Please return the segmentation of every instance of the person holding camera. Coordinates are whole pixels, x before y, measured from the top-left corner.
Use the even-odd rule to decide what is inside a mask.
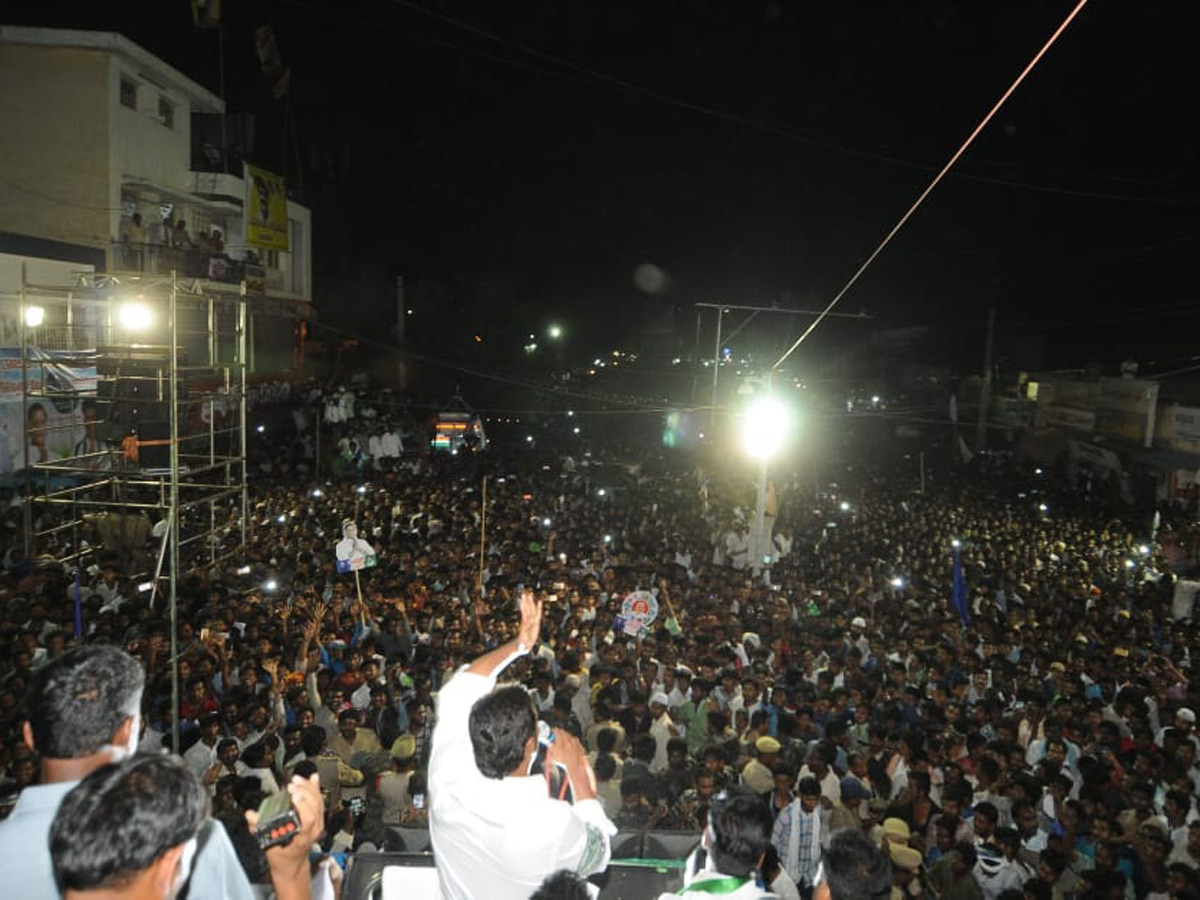
[[[580,740],[560,729],[539,728],[537,712],[527,692],[519,685],[496,687],[497,678],[512,661],[536,648],[541,627],[542,604],[529,589],[520,596],[520,623],[516,639],[489,651],[455,675],[440,691],[429,771],[431,837],[442,896],[446,900],[487,897],[491,900],[526,900],[552,872],[565,868],[584,876],[604,870],[611,855],[610,838],[616,831],[597,798],[595,778]],[[568,803],[551,797],[547,788],[551,765],[562,770],[575,801]],[[544,752],[547,770],[535,767],[535,757]]]

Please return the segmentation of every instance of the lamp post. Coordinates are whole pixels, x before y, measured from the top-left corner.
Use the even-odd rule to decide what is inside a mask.
[[[748,455],[759,462],[754,525],[751,534],[752,573],[756,577],[760,575],[763,567],[770,564],[769,536],[764,533],[768,470],[770,462],[782,449],[791,425],[791,413],[788,407],[769,392],[756,398],[742,415],[741,436],[743,448]]]

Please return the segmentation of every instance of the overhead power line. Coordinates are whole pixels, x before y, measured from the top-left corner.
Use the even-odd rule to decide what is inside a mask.
[[[984,117],[934,178],[847,282],[835,295],[819,316],[807,327],[775,364],[776,370],[822,322],[910,219],[988,124],[1066,29],[1087,4],[1088,0],[1080,0],[1077,4]]]
[[[928,172],[935,171],[935,167],[919,160],[902,158],[895,153],[921,154],[917,149],[889,147],[890,153],[852,145],[811,130],[786,126],[703,104],[642,85],[512,39],[440,11],[430,9],[412,0],[391,0],[392,4],[559,68],[553,70],[521,65],[520,61],[507,57],[498,57],[413,35],[405,35],[414,39],[453,47],[461,52],[481,56],[496,62],[578,82],[583,79],[594,85],[636,95],[697,114],[712,117],[740,127],[838,153],[893,166]],[[1159,197],[1047,185],[983,174],[956,171],[955,178],[1037,192],[1100,200],[1191,207],[1196,202],[1173,197]],[[333,15],[342,15],[332,10],[321,10]],[[314,8],[296,0],[298,5]],[[987,165],[998,165],[994,162],[983,161]]]

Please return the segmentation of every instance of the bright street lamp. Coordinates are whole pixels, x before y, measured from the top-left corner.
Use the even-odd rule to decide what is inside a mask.
[[[768,465],[771,459],[778,455],[784,444],[791,426],[791,414],[789,408],[772,395],[764,394],[755,399],[742,417],[741,438],[744,450],[750,456],[760,462],[757,488],[756,509],[750,549],[753,575],[758,577],[764,565],[770,565],[770,536],[765,533],[765,519]]]
[[[45,315],[45,311],[43,307],[35,305],[25,307],[25,323],[28,328],[37,328],[43,324]]]
[[[552,340],[559,340],[563,334],[563,330],[561,326],[557,324],[551,324],[547,329],[547,336]]]
[[[118,311],[118,319],[123,328],[132,331],[138,331],[146,329],[151,324],[152,314],[147,306],[138,302],[129,302],[121,305]]]

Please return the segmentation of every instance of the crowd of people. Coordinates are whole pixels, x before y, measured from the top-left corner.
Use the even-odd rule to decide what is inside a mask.
[[[0,637],[9,648],[0,693],[0,752],[9,804],[45,776],[38,745],[25,737],[26,694],[41,672],[78,644],[120,646],[144,671],[140,748],[173,748],[172,721],[179,719],[178,754],[205,789],[250,882],[266,884],[270,867],[245,827],[244,813],[295,776],[318,774],[326,811],[321,850],[340,865],[363,848],[404,849],[412,828],[429,827],[451,873],[441,872],[445,896],[485,896],[471,877],[473,848],[503,842],[466,838],[522,820],[509,794],[484,782],[537,771],[519,790],[572,801],[577,813],[554,826],[563,846],[534,858],[527,845],[506,856],[512,887],[486,896],[529,896],[562,859],[583,875],[602,867],[630,831],[705,831],[724,797],[755,798],[771,836],[754,868],[765,890],[806,899],[820,887],[834,837],[850,829],[890,858],[894,893],[942,898],[1128,900],[1200,897],[1199,692],[1189,683],[1195,629],[1170,615],[1176,582],[1189,564],[1171,533],[1072,503],[1053,471],[980,460],[930,482],[922,494],[893,472],[860,467],[820,486],[785,471],[772,487],[770,560],[760,575],[748,553],[755,474],[714,459],[575,440],[497,443],[486,452],[338,468],[341,478],[313,481],[301,435],[279,426],[262,439],[253,479],[251,540],[217,570],[195,569],[180,580],[176,667],[172,663],[168,610],[139,590],[134,564],[99,558],[95,576],[84,572],[77,630],[74,574],[52,565],[15,564],[1,580]],[[487,731],[467,715],[499,682],[521,686],[508,710],[552,737],[527,748],[483,766],[479,745],[448,747],[438,728]],[[361,567],[339,571],[335,548],[350,523],[371,548]],[[462,818],[466,795],[495,810],[486,827]],[[624,603],[636,591],[654,610],[631,629]],[[966,587],[961,608],[952,603],[957,555]],[[494,857],[474,877],[503,868]],[[536,602],[539,628],[526,625]]]

